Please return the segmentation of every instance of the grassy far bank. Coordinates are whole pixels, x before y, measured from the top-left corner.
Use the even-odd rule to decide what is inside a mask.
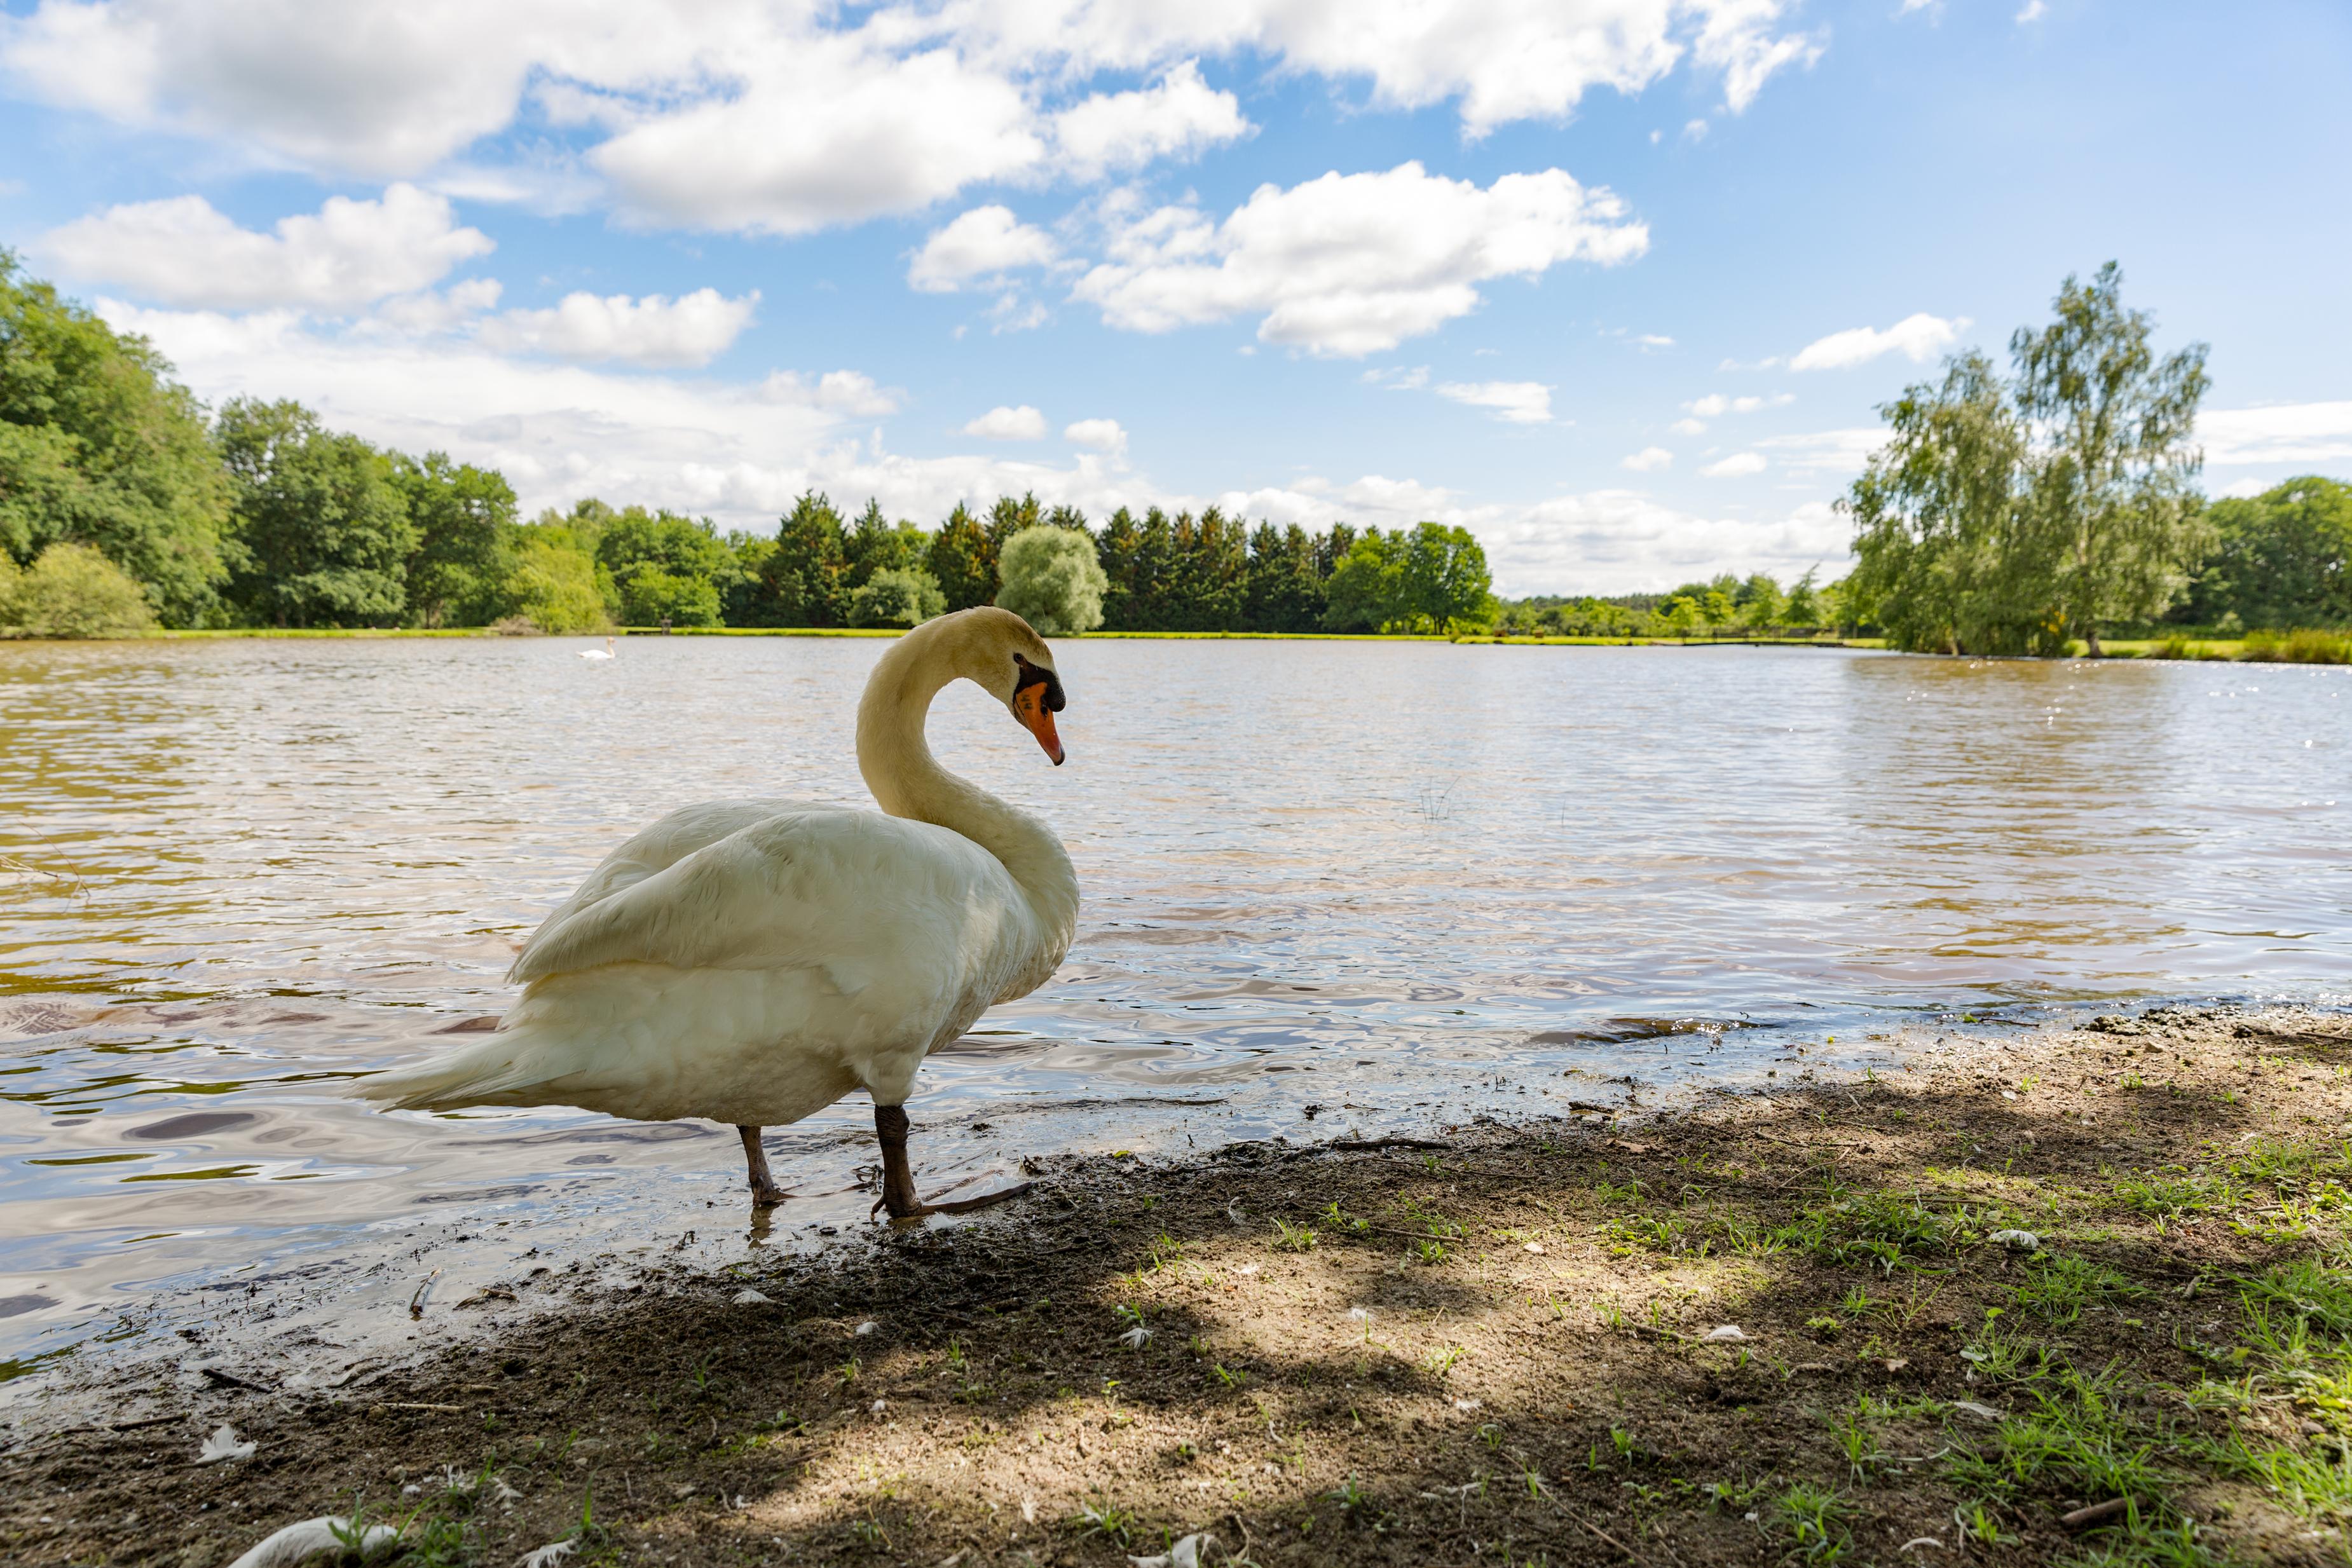
[[[1452,636],[1316,632],[1093,632],[1082,634],[1087,640],[1283,641],[1390,643],[1412,642],[1539,646],[1784,646],[1884,650],[1885,639],[1858,636],[1761,637],[1740,634],[1687,638],[1595,635],[1525,635],[1464,633]],[[2231,639],[2161,638],[2110,640],[2103,644],[2102,657],[2257,663],[2352,664],[2352,633],[2300,632],[2271,637],[2259,634]],[[144,636],[169,639],[481,637],[499,634],[484,629],[247,629],[150,632]],[[658,627],[615,627],[613,633],[625,636],[773,637],[890,637],[901,634],[898,628],[678,628],[667,634]],[[2069,649],[2074,657],[2084,653],[2079,643]]]
[[[2158,1013],[2001,1042],[1928,1043],[1909,1071],[1831,1082],[1793,1061],[1787,1088],[1641,1120],[1615,1112],[1346,1146],[1246,1145],[1166,1168],[1115,1156],[1043,1161],[1038,1194],[979,1223],[874,1235],[830,1264],[748,1255],[717,1275],[656,1267],[618,1296],[593,1298],[561,1259],[520,1264],[506,1288],[464,1303],[471,1344],[330,1390],[285,1390],[252,1358],[159,1385],[89,1389],[0,1452],[0,1540],[12,1562],[222,1564],[286,1522],[334,1511],[400,1531],[378,1562],[504,1564],[558,1542],[571,1563],[1120,1564],[1203,1531],[1232,1559],[1263,1564],[2344,1562],[2352,1497],[2352,1020],[2308,1014]],[[252,1456],[198,1466],[203,1436],[226,1422]]]

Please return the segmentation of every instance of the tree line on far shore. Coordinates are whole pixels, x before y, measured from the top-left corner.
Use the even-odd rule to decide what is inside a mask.
[[[887,627],[977,604],[1004,602],[1050,632],[1458,632],[1651,637],[1881,630],[1896,647],[1969,653],[2050,653],[2123,629],[2192,625],[2219,632],[2352,625],[2352,487],[2312,476],[2254,497],[2206,504],[2194,489],[2193,418],[2206,384],[2201,344],[2158,359],[2147,315],[2125,309],[2112,263],[2086,285],[2067,279],[2052,325],[2014,337],[2011,379],[1972,352],[1882,409],[1891,438],[1847,495],[1858,566],[1841,582],[1724,575],[1654,594],[1496,600],[1484,551],[1467,529],[1430,522],[1386,531],[1337,524],[1319,533],[1203,510],[1120,509],[1097,521],[1026,496],[955,507],[933,528],[887,517],[873,499],[850,517],[820,493],[803,494],[770,533],[720,533],[707,519],[591,498],[525,521],[503,476],[433,453],[415,458],[330,429],[299,403],[238,398],[208,413],[151,348],[30,278],[0,249],[0,634],[101,635],[168,627],[487,627],[574,633],[610,626]]]

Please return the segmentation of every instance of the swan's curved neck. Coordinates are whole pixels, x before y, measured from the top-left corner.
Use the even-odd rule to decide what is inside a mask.
[[[904,636],[877,663],[859,706],[856,748],[861,775],[879,807],[887,814],[944,826],[978,844],[998,859],[1027,894],[1046,928],[1066,946],[1076,920],[1077,889],[1074,869],[1062,845],[1046,823],[944,769],[931,754],[925,735],[929,708],[937,694],[959,676],[952,646],[926,633],[928,627]]]

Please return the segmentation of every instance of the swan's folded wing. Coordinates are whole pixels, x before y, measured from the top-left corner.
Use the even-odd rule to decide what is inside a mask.
[[[766,820],[833,809],[784,800],[745,800],[703,802],[677,810],[644,829],[613,851],[583,881],[569,899],[548,915],[523,946],[509,973],[509,981],[526,980],[525,968],[544,939],[583,910],[673,865],[685,857]]]
[[[612,892],[544,928],[515,963],[514,978],[524,982],[613,963],[643,961],[677,968],[821,967],[845,995],[881,981],[961,976],[972,957],[993,949],[1003,923],[1017,916],[1013,889],[1001,865],[978,846],[948,830],[869,812],[816,810],[766,818]]]

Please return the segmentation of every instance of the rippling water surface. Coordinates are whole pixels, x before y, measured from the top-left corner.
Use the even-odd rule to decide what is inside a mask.
[[[942,695],[931,728],[943,761],[1058,824],[1087,892],[1077,943],[1056,979],[927,1065],[912,1111],[925,1188],[1059,1149],[1174,1148],[1618,1101],[1637,1084],[1759,1075],[1773,1061],[1964,1010],[2018,1019],[2117,998],[2219,995],[2345,1000],[2352,979],[2352,670],[2188,664],[1973,663],[1800,650],[1452,647],[1430,644],[1088,642],[1063,645],[1069,766],[1052,769],[1002,710],[969,686]],[[304,1336],[369,1316],[397,1324],[433,1266],[478,1283],[562,1254],[612,1256],[744,1227],[734,1137],[701,1124],[639,1124],[564,1111],[380,1115],[340,1097],[348,1078],[453,1042],[436,1035],[501,1010],[513,946],[619,837],[681,802],[747,794],[862,803],[850,727],[873,640],[630,639],[606,662],[559,640],[225,641],[0,648],[0,1349],[7,1375],[69,1348],[276,1290]],[[778,1176],[803,1196],[777,1213],[770,1245],[806,1245],[865,1215],[870,1114],[861,1096],[778,1137]]]

